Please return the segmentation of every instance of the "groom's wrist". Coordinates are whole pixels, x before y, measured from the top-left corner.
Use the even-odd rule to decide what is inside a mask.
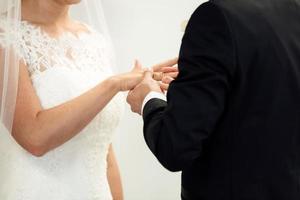
[[[166,97],[163,93],[152,91],[148,93],[144,99],[142,106],[141,112],[142,114],[145,106],[150,100],[155,98],[160,99],[166,101],[167,101]]]

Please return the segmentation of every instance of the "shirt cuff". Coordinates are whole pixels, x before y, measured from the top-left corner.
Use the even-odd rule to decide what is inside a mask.
[[[147,95],[144,99],[142,106],[141,114],[142,113],[143,113],[144,108],[145,106],[150,100],[155,98],[160,99],[166,101],[167,101],[166,96],[164,94],[157,92],[151,91],[151,92],[147,94]]]

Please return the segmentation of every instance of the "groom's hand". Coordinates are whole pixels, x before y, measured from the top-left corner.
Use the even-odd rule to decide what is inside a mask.
[[[153,77],[156,81],[160,81],[162,84],[161,83],[161,87],[165,92],[168,88],[168,85],[175,79],[177,78],[178,74],[179,74],[177,65],[178,61],[178,58],[174,58],[174,59],[169,60],[153,66],[150,68],[152,68],[154,72]]]
[[[141,83],[136,86],[133,90],[129,92],[127,99],[128,104],[131,106],[131,110],[136,113],[141,114],[142,110],[143,101],[147,95],[148,94],[153,91],[156,92],[162,93],[163,95],[163,91],[161,89],[160,85],[157,81],[153,79],[153,72],[149,70],[145,71],[144,77]]]

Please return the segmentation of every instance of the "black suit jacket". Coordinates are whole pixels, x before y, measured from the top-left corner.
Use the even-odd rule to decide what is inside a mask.
[[[192,16],[189,23],[182,41],[179,63],[179,77],[170,86],[167,98],[168,102],[157,99],[149,100],[144,109],[144,136],[149,147],[162,165],[171,171],[182,171],[182,195],[184,199],[193,200],[300,200],[300,0],[214,0],[201,5]]]

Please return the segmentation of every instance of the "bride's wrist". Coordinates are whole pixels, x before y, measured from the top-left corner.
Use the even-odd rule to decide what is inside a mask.
[[[113,76],[107,79],[106,81],[108,85],[109,85],[111,89],[117,92],[120,92],[121,90],[121,79],[116,75],[114,76]]]

